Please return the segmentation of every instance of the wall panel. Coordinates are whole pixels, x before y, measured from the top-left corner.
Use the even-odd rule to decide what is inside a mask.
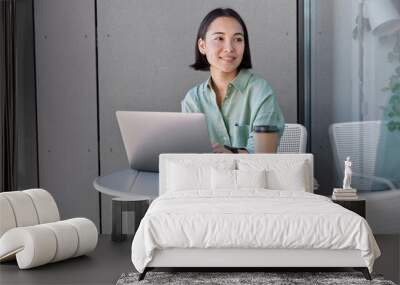
[[[59,207],[62,219],[81,216],[89,218],[99,225],[99,210],[98,193],[92,188],[92,182],[98,173],[96,75],[95,38],[95,21],[94,0],[35,0],[36,63],[37,87],[39,170],[40,186],[46,189],[52,193]]]

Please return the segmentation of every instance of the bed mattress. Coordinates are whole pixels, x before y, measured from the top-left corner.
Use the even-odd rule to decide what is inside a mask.
[[[218,193],[203,191],[183,191],[166,193],[154,200],[142,221],[137,231],[132,244],[132,262],[140,273],[153,258],[155,250],[176,248],[183,249],[219,249],[223,248],[240,249],[308,249],[359,250],[366,266],[371,272],[375,259],[381,254],[370,229],[364,218],[332,202],[329,198],[307,192],[257,189],[243,189],[239,191],[218,191]]]

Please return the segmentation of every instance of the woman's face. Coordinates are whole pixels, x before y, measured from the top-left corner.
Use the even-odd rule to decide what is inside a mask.
[[[198,46],[201,53],[205,55],[210,65],[210,71],[217,70],[226,73],[235,73],[242,60],[245,46],[244,41],[244,32],[239,22],[235,19],[231,17],[218,17],[210,24],[207,31],[204,39],[198,39]]]

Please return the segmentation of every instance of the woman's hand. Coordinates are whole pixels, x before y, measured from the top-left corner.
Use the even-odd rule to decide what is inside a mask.
[[[223,145],[216,143],[214,143],[213,145],[212,143],[213,153],[233,153],[230,150],[226,149]]]

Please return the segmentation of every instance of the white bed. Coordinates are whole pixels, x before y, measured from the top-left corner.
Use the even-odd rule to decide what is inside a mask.
[[[162,154],[160,158],[160,197],[153,202],[138,228],[132,244],[132,261],[137,270],[142,273],[141,279],[150,268],[159,267],[347,267],[361,268],[367,279],[372,271],[374,260],[381,254],[366,220],[350,211],[332,202],[326,197],[312,194],[313,185],[313,158],[311,154],[230,155],[212,154]]]

